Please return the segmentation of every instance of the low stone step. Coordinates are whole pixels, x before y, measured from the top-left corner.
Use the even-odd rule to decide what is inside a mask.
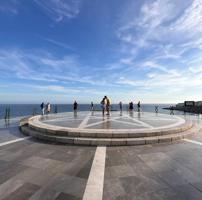
[[[57,136],[72,137],[101,138],[133,138],[144,137],[159,136],[171,134],[175,133],[179,133],[183,131],[189,130],[193,126],[192,122],[187,122],[179,126],[170,128],[160,129],[142,130],[124,129],[126,130],[113,129],[109,130],[97,129],[92,129],[64,128],[60,128],[42,123],[38,121],[29,121],[29,127],[34,130],[48,135]]]
[[[174,133],[165,135],[145,137],[127,138],[102,138],[82,137],[72,137],[68,136],[64,137],[52,135],[48,135],[44,133],[41,133],[37,131],[32,129],[26,125],[20,127],[22,132],[27,135],[29,135],[42,140],[48,141],[65,144],[70,144],[94,146],[104,145],[109,146],[133,145],[139,145],[152,144],[166,142],[171,142],[192,136],[197,133],[199,132],[200,128],[196,123],[193,127],[188,130],[180,132],[181,133]]]

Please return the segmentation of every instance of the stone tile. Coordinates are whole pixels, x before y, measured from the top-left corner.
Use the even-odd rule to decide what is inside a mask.
[[[184,166],[176,165],[176,168],[173,170],[172,171],[158,172],[157,175],[163,179],[166,182],[170,185],[183,185],[185,184],[198,182],[202,181],[202,177],[198,174],[193,172],[191,169],[187,168]]]
[[[180,199],[185,200],[201,200],[202,198],[202,194],[199,190],[195,189],[192,185],[188,184],[187,184],[177,187],[174,188],[178,195],[179,195]]]
[[[184,177],[179,176],[179,174],[177,172],[173,171],[166,171],[162,172],[159,172],[158,175],[161,179],[171,186],[177,186],[181,185],[188,184],[188,180]]]
[[[136,174],[132,167],[128,165],[120,165],[118,166],[106,167],[105,170],[105,176],[107,179],[118,178],[122,177],[135,176]]]
[[[65,163],[58,161],[54,160],[41,157],[37,156],[33,156],[23,161],[22,162],[23,165],[39,169],[45,169],[49,167],[51,168],[52,167],[57,167],[57,165],[61,165]]]
[[[133,164],[130,164],[130,165],[133,169],[134,172],[138,175],[142,175],[150,177],[150,176],[154,176],[156,175],[154,171],[144,163],[142,162],[137,162]]]
[[[121,178],[120,179],[123,189],[124,187],[125,192],[132,195],[133,196],[138,196],[147,191],[148,192],[155,192],[160,190],[169,188],[169,186],[156,177],[155,176],[151,177],[153,176],[150,177],[142,175],[137,175],[139,176],[133,176]]]
[[[29,182],[37,185],[42,186],[49,184],[51,182],[53,182],[58,175],[62,173],[60,172],[64,170],[60,168],[48,168],[44,170],[40,170],[36,175],[37,176],[33,176],[29,181]]]
[[[19,142],[18,142],[4,146],[2,146],[1,145],[0,150],[6,150],[14,153],[20,150],[18,149],[22,149],[21,150],[26,147],[30,145],[31,144],[33,144],[33,141],[29,140],[24,140]]]
[[[124,154],[125,159],[125,163],[129,164],[130,165],[136,164],[137,163],[141,163],[142,161],[138,156],[137,154],[133,154],[127,153],[128,154]]]
[[[159,173],[160,172],[167,171],[171,171],[175,169],[177,168],[175,167],[179,167],[178,166],[177,162],[169,160],[166,160],[162,161],[149,161],[144,163],[149,167],[155,172]]]
[[[67,167],[65,171],[62,172],[68,175],[75,176],[76,176],[84,178],[87,178],[87,174],[89,173],[91,166],[90,168],[90,163],[92,163],[94,156],[94,155],[92,156],[91,154],[88,154],[84,155],[79,155],[75,156],[73,160],[67,164]]]
[[[17,180],[9,179],[9,180],[0,185],[0,199],[4,199],[5,198],[9,195],[15,191],[23,185],[23,182],[21,180]]]
[[[190,169],[183,166],[181,166],[177,168],[176,167],[175,171],[178,175],[179,174],[180,177],[184,177],[188,182],[189,183],[193,183],[202,181],[202,177],[198,174],[194,172]]]
[[[49,184],[48,185],[49,188],[56,191],[61,192],[72,195],[76,197],[81,198],[83,195],[86,185],[87,181],[84,179],[76,177],[66,175],[62,174],[60,176],[56,177],[54,181],[53,181]]]
[[[103,199],[103,200],[107,199],[114,200],[121,196],[122,196],[126,195],[125,191],[121,184],[120,180],[117,178],[113,178],[115,179],[108,179],[104,181]]]
[[[19,150],[15,152],[10,152],[6,155],[2,156],[1,159],[7,161],[14,161],[12,162],[18,161],[22,159],[25,159],[31,155],[26,152],[22,150]]]
[[[157,152],[153,153],[143,154],[137,155],[141,158],[140,159],[146,162],[151,161],[164,161],[170,159],[168,155],[164,153],[160,152]]]
[[[88,179],[91,168],[92,167],[93,157],[88,161],[87,161],[85,165],[80,169],[76,175],[77,177],[85,179]]]
[[[58,196],[58,195],[61,193],[50,189],[48,189],[45,187],[44,187],[40,189],[33,194],[29,199],[30,200],[55,200]]]
[[[54,151],[54,152],[47,156],[49,159],[52,159],[65,162],[69,163],[70,162],[74,159],[75,155],[76,154],[72,154],[72,152],[65,151],[63,152]]]
[[[23,144],[14,151],[13,152],[13,148],[11,152],[10,149],[6,149],[7,152],[9,152],[1,157],[2,160],[11,161],[20,161],[26,159],[30,157],[34,154],[36,155],[42,152],[43,152],[43,146],[40,145],[36,143],[35,144],[25,145],[24,147],[24,142],[23,140]],[[15,146],[18,144],[16,143],[20,143],[22,142],[19,142],[15,143],[12,145]],[[6,146],[8,146],[7,144]]]
[[[33,183],[29,181],[31,181],[36,177],[39,175],[40,171],[39,169],[33,168],[27,168],[18,173],[14,176],[13,177],[14,180],[20,180],[24,182],[28,182]]]
[[[0,161],[3,161],[1,158],[11,152],[8,151],[6,150],[0,150]]]
[[[7,164],[3,170],[1,171],[0,172],[0,184],[4,183],[6,181],[19,173],[26,169],[27,169],[27,167],[17,164],[18,163],[7,162]],[[0,163],[1,165],[1,161]],[[5,166],[5,163],[4,164]]]
[[[50,164],[51,160],[50,159],[46,159],[41,157],[35,156],[33,156],[23,161],[22,164],[29,167],[33,167],[39,169],[43,169],[47,168]]]
[[[64,193],[60,193],[59,196],[54,200],[79,200],[82,198],[75,197],[75,196]]]
[[[0,172],[1,172],[6,170],[13,165],[13,163],[8,161],[0,160]],[[6,153],[8,153],[7,151]]]
[[[184,200],[182,199],[181,199],[179,195],[172,189],[170,188],[166,188],[168,189],[164,189],[153,192],[154,191],[150,192],[152,191],[146,191],[141,194],[137,196],[134,196],[129,193],[125,195],[117,197],[116,200],[134,200],[132,199],[137,200]],[[106,199],[108,199],[107,197]]]
[[[38,186],[28,183],[26,183],[24,184],[12,193],[4,198],[2,199],[5,200],[26,200],[36,192],[39,188]]]
[[[107,147],[106,160],[106,167],[111,166],[121,165],[126,164],[126,161],[123,154],[119,151],[121,150],[117,150],[109,151]]]
[[[191,185],[195,188],[201,192],[202,192],[202,180],[199,182],[192,183],[189,185]],[[202,178],[201,177],[201,179],[202,179]]]

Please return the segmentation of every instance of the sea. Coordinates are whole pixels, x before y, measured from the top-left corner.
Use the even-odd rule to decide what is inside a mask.
[[[41,114],[40,105],[41,104],[0,104],[0,119],[4,119],[6,114],[6,109],[10,109],[10,118],[21,117],[34,115]],[[172,104],[142,104],[141,107],[141,111],[144,112],[155,112],[155,106],[158,106],[158,112],[161,113],[170,114],[169,110],[162,109],[172,106]],[[71,112],[73,111],[73,105],[71,104],[52,104],[51,107],[51,113]],[[79,104],[78,107],[78,111],[89,111],[90,109],[90,104]],[[117,104],[112,104],[112,106],[111,106],[113,110],[119,110],[119,105]],[[94,104],[94,109],[97,110],[101,110],[101,105],[99,104]],[[124,104],[123,105],[123,110],[127,110],[128,109],[128,105]],[[177,114],[181,114],[180,111],[174,111],[176,115]],[[134,111],[137,111],[137,107],[138,106],[134,105]]]

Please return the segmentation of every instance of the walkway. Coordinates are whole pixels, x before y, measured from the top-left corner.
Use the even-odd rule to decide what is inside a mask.
[[[26,199],[35,200],[59,200],[63,199],[74,200],[82,199],[125,200],[142,200],[175,199],[180,200],[188,199],[193,200],[198,199],[202,199],[202,132],[195,138],[190,139],[171,144],[152,145],[131,147],[90,147],[59,145],[41,142],[32,138],[26,138],[18,131],[17,120],[10,123],[10,127],[5,128],[2,124],[0,127],[0,199],[9,200],[16,199],[22,200]]]

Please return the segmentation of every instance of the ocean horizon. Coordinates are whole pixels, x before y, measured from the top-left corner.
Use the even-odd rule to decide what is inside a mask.
[[[6,109],[9,108],[10,108],[10,118],[18,117],[22,116],[27,116],[41,114],[40,105],[41,104],[0,104],[0,119],[2,119],[5,117]],[[163,109],[163,108],[168,107],[175,104],[141,104],[141,111],[146,112],[155,112],[155,106],[158,106],[158,109],[159,113],[163,113],[168,114],[171,112],[168,110]],[[51,104],[51,113],[54,113],[69,112],[73,111],[73,104]],[[91,104],[79,104],[78,107],[78,111],[89,111],[91,110],[90,105]],[[111,107],[114,110],[119,110],[119,105],[117,104],[112,104]],[[94,104],[94,109],[97,110],[101,110],[101,105],[99,104]],[[123,104],[123,111],[129,110],[128,109],[128,104]],[[137,111],[137,106],[138,105],[134,104],[134,111]]]

